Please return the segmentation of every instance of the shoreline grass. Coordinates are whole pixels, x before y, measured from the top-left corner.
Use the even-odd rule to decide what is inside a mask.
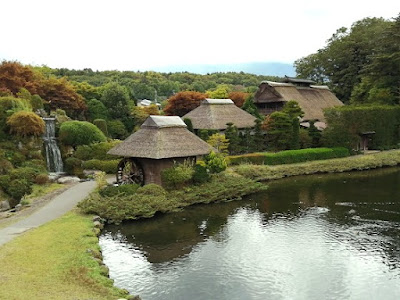
[[[395,166],[400,164],[400,150],[391,150],[382,152],[364,155],[360,155],[349,157],[315,161],[310,161],[302,163],[283,165],[267,166],[269,165],[259,165],[245,164],[229,167],[230,171],[259,182],[294,176],[322,173],[338,173],[350,171],[365,170],[373,169],[383,167]]]
[[[86,213],[99,215],[110,223],[120,223],[125,220],[133,220],[143,218],[151,218],[158,212],[165,213],[174,212],[190,205],[215,202],[230,201],[239,199],[243,196],[263,190],[268,186],[236,174],[226,173],[220,173],[212,176],[211,181],[198,185],[191,185],[175,190],[165,190],[160,186],[153,184],[146,185],[129,194],[119,194],[112,196],[102,196],[98,191],[94,192],[86,199],[81,202],[78,206]]]
[[[71,212],[60,218],[24,234],[0,248],[0,279],[1,283],[0,294],[0,299],[48,299],[111,299],[126,298],[127,294],[113,286],[113,282],[107,277],[104,269],[94,257],[101,257],[98,239],[93,230],[92,217],[79,214],[75,212]]]

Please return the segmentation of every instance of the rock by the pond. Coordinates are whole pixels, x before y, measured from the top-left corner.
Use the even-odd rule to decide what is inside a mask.
[[[49,180],[52,182],[53,182],[57,181],[60,177],[61,179],[62,174],[61,173],[51,172],[47,175],[49,176]]]
[[[22,208],[22,203],[21,205],[20,203],[15,206],[15,211],[20,211]]]
[[[65,176],[60,178],[56,181],[61,184],[71,183],[80,182],[80,178],[75,176]]]
[[[8,200],[2,200],[4,201],[0,201],[0,211],[5,211],[10,209],[11,208],[9,203]]]
[[[84,171],[83,169],[83,174],[86,176],[93,176],[98,174],[102,172],[103,171],[97,170],[89,170],[85,169]]]

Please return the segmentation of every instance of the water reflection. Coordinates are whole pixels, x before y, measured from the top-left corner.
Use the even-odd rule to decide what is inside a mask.
[[[400,299],[400,239],[399,235],[400,215],[400,193],[398,186],[400,179],[400,169],[393,168],[376,171],[291,178],[270,183],[268,192],[253,195],[242,201],[192,207],[178,213],[165,215],[120,226],[108,226],[101,237],[100,242],[106,263],[110,269],[110,274],[118,286],[125,288],[145,299],[365,299]]]

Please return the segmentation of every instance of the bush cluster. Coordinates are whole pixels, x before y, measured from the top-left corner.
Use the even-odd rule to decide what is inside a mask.
[[[93,159],[86,161],[82,162],[82,165],[83,169],[95,170],[99,170],[105,172],[105,173],[116,174],[119,161],[120,160],[106,160]]]
[[[99,194],[103,197],[112,197],[120,195],[120,196],[131,195],[135,193],[140,186],[137,184],[123,184],[125,185],[115,186],[107,186],[99,191]]]
[[[173,167],[167,168],[161,171],[161,175],[162,181],[164,186],[170,189],[182,187],[184,185],[190,182],[191,182],[192,178],[194,172],[193,167],[188,161],[186,161],[182,164],[175,164]]]
[[[75,150],[74,157],[75,157],[81,160],[88,160],[92,159],[105,160],[114,160],[116,157],[113,155],[107,155],[107,152],[112,148],[122,142],[119,140],[111,140],[113,141],[96,143],[89,145],[84,145],[78,146],[76,152]]]
[[[335,158],[345,157],[350,155],[349,149],[341,147],[337,148],[314,148],[295,150],[291,150],[283,151],[275,153],[254,153],[242,155],[228,157],[230,164],[235,165],[245,163],[273,165],[286,164],[296,163],[317,160],[321,160]]]

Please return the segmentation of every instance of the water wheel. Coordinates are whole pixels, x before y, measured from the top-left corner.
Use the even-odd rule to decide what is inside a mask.
[[[119,162],[118,167],[116,179],[118,184],[131,184],[135,183],[136,184],[143,185],[144,183],[144,173],[143,169],[141,165],[137,160],[130,158],[124,158]]]

